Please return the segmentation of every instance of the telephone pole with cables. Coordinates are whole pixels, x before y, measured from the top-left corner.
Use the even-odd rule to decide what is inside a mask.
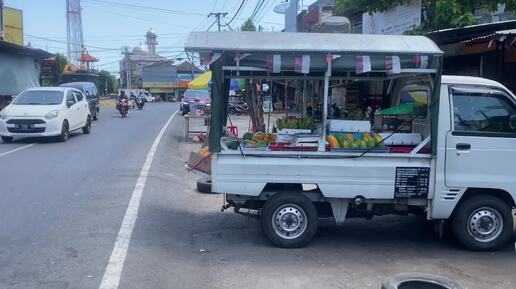
[[[216,17],[218,28],[219,33],[221,30],[221,18],[226,16],[229,14],[226,12],[218,12],[216,13],[210,13],[208,16],[208,18],[213,17],[211,16]]]

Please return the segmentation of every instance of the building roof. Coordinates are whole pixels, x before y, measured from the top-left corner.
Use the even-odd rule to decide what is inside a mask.
[[[440,30],[428,33],[427,36],[437,43],[438,45],[454,43],[460,42],[484,36],[488,36],[491,35],[497,31],[508,30],[516,29],[516,20],[510,20],[508,21],[504,21],[492,23],[483,24],[468,26],[460,28],[453,28]]]
[[[273,32],[192,32],[189,36],[185,49],[186,51],[199,52],[225,51],[246,52],[260,52],[279,53],[283,52],[342,53],[372,53],[417,54],[442,54],[442,52],[436,44],[428,38],[423,36],[385,35],[341,34],[311,33]]]
[[[189,72],[199,73],[203,71],[196,66],[187,61],[185,61],[177,66],[177,72]]]
[[[18,45],[14,44],[4,41],[0,41],[0,52],[4,52],[21,55],[30,56],[36,58],[48,58],[54,56],[54,55],[43,50],[39,49],[31,48]]]
[[[146,47],[141,44],[139,45],[134,47],[132,51],[133,54],[148,54],[149,52],[149,51]]]
[[[97,62],[98,60],[98,59],[94,57],[87,53],[81,55],[80,60],[82,62]]]

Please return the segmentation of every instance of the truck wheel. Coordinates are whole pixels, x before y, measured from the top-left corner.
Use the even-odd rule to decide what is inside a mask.
[[[275,246],[286,248],[295,248],[302,247],[309,243],[316,233],[318,226],[318,214],[313,202],[301,193],[286,193],[277,193],[264,203],[261,213],[261,226],[263,231],[268,238]]]
[[[486,251],[498,249],[510,240],[513,230],[512,207],[499,198],[488,195],[479,195],[466,200],[460,204],[452,220],[452,228],[454,236],[462,245],[471,250],[478,251]]]
[[[207,178],[202,178],[197,181],[197,191],[201,193],[205,193],[208,194],[212,193],[211,179]]]

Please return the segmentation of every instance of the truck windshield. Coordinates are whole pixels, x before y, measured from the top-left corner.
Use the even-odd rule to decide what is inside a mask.
[[[63,97],[63,93],[59,91],[44,91],[32,90],[30,91],[26,91],[22,93],[14,100],[13,104],[18,105],[56,105],[62,103]]]
[[[188,90],[185,92],[185,96],[186,98],[195,99],[203,99],[201,100],[209,99],[210,96],[208,91],[200,90]]]

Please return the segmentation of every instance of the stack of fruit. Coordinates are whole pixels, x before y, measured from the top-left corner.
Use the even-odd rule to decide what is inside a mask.
[[[382,141],[382,137],[378,134],[372,134],[368,132],[362,133],[355,133],[328,135],[327,140],[331,149],[360,149],[383,148],[384,144]]]
[[[316,127],[314,119],[311,117],[295,118],[297,117],[286,117],[282,119],[277,119],[276,124],[276,126],[278,130],[287,129],[303,129],[314,130]]]
[[[206,146],[200,149],[198,153],[203,157],[208,157],[210,155],[209,148],[210,147]]]
[[[246,132],[243,136],[243,141],[244,147],[249,148],[263,148],[267,147],[270,143],[276,142],[276,134],[265,133],[261,132],[257,132],[254,134],[250,132]]]

